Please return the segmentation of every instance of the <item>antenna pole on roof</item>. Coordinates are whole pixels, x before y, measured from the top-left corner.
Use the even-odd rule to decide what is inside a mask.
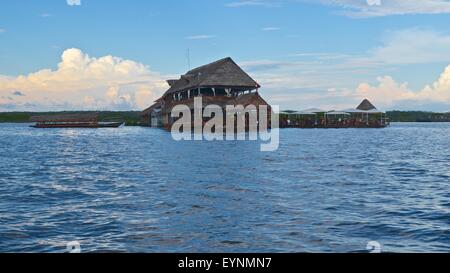
[[[190,62],[191,64],[190,57],[190,50],[188,47],[187,51],[187,55],[188,69],[189,71],[191,69],[191,65]]]

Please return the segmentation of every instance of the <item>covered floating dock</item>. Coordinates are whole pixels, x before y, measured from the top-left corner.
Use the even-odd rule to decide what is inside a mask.
[[[332,110],[330,111],[314,108],[301,111],[286,111],[280,113],[280,127],[283,128],[384,128],[390,125],[385,112],[380,111],[368,100],[366,99],[356,108],[341,110]]]

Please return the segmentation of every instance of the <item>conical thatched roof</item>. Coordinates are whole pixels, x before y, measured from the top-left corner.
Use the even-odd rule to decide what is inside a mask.
[[[228,57],[217,61],[194,69],[181,76],[181,78],[177,80],[169,80],[167,81],[170,86],[169,90],[163,95],[165,96],[177,92],[199,87],[235,87],[253,89],[260,88],[259,84],[254,80],[235,63],[232,59]]]
[[[361,103],[357,108],[359,110],[367,111],[376,109],[376,108],[368,99],[364,99]]]
[[[257,105],[257,106],[261,105],[265,105],[269,106],[269,109],[271,109],[269,104],[256,92],[255,93],[245,94],[235,98],[235,99],[227,104],[232,105],[242,105],[245,107],[249,105]]]

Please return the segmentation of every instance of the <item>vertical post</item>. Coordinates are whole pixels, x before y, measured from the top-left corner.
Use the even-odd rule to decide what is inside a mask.
[[[189,68],[191,67],[190,60],[190,50],[188,47],[187,52],[188,66],[188,70],[192,70]]]

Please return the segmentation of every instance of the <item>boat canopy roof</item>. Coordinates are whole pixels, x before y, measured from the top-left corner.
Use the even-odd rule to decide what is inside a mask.
[[[32,122],[85,122],[98,121],[99,114],[97,113],[87,113],[85,114],[78,114],[56,115],[34,116],[30,118],[31,123]]]
[[[316,115],[319,113],[325,113],[328,115],[341,115],[360,114],[385,114],[385,112],[379,111],[379,110],[375,108],[370,110],[363,110],[351,108],[342,110],[335,110],[327,111],[320,109],[314,108],[310,108],[312,109],[308,109],[300,111],[284,111],[280,112],[280,114],[291,115]]]
[[[283,111],[285,112],[280,112],[280,114],[291,115],[316,115],[316,113],[307,112],[301,111]]]
[[[383,114],[386,112],[379,111],[379,110],[375,108],[370,110],[363,110],[350,108],[350,109],[341,110],[341,112],[352,113],[358,113],[375,114]]]
[[[306,109],[298,112],[305,113],[313,114],[322,113],[326,113],[327,111],[322,109],[314,108],[310,108]]]

